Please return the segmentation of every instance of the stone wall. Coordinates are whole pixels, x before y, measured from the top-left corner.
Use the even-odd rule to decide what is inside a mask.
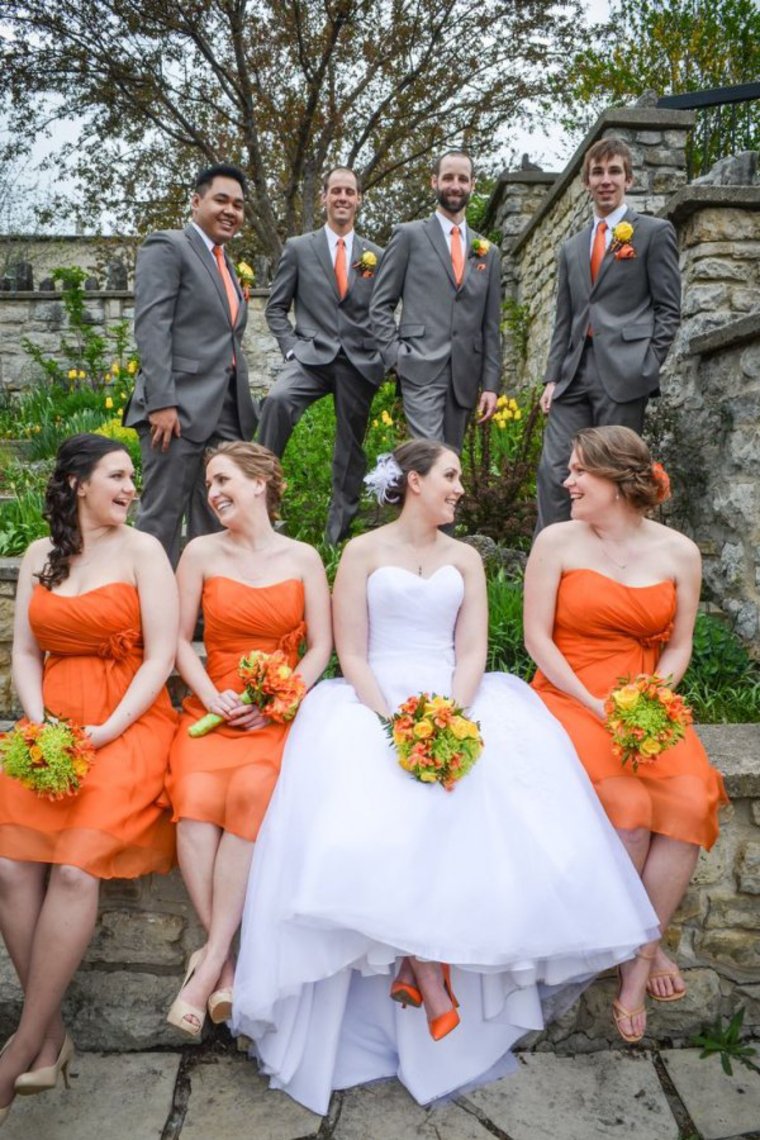
[[[682,1002],[666,1005],[649,1002],[649,1038],[686,1044],[707,1022],[745,1007],[745,1029],[760,1037],[760,725],[702,728],[701,734],[714,762],[723,772],[734,805],[723,813],[721,837],[711,853],[701,855],[693,882],[666,939],[684,970],[689,992]],[[136,881],[112,881],[103,885],[96,933],[66,997],[65,1016],[80,1049],[137,1050],[178,1043],[178,1036],[165,1022],[165,1012],[177,992],[186,956],[203,940],[177,871],[166,877],[155,876]],[[598,980],[577,1004],[544,1035],[530,1041],[540,1049],[588,1052],[621,1044],[611,1027],[610,1006],[617,981],[611,977]],[[9,959],[0,955],[0,1036],[7,1037],[18,1020],[21,996]]]
[[[0,389],[19,390],[40,378],[40,370],[22,349],[22,339],[27,338],[48,355],[55,356],[60,352],[61,335],[66,333],[66,319],[60,295],[53,292],[0,292]],[[244,341],[252,388],[257,392],[267,391],[283,363],[279,349],[267,328],[263,313],[269,293],[267,289],[254,289],[251,293],[247,326]],[[128,291],[93,291],[88,294],[86,305],[93,328],[104,333],[117,322],[126,320],[131,328],[134,316],[134,294]]]

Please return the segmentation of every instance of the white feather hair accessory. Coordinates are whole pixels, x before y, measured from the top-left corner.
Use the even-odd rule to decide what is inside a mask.
[[[377,457],[376,465],[364,478],[364,482],[369,492],[373,493],[379,504],[395,501],[386,496],[391,485],[403,479],[403,471],[391,453],[383,453]]]

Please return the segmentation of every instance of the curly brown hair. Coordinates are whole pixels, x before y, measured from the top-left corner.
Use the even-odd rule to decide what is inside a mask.
[[[648,446],[634,430],[621,426],[611,425],[582,429],[573,437],[572,444],[587,471],[591,474],[614,482],[622,499],[634,509],[643,513],[649,511],[662,499],[661,488],[654,471],[651,455]]]
[[[82,537],[79,522],[77,502],[77,486],[88,479],[103,457],[115,451],[129,452],[122,443],[93,433],[81,433],[64,440],[58,448],[55,467],[46,487],[43,511],[43,516],[49,525],[52,547],[41,572],[36,575],[42,585],[49,590],[69,577],[71,558],[82,551]]]
[[[241,441],[225,441],[205,454],[205,466],[214,458],[221,455],[229,458],[248,479],[262,479],[266,484],[266,505],[270,520],[274,521],[279,517],[278,513],[285,487],[285,480],[280,462],[276,455],[261,444]]]

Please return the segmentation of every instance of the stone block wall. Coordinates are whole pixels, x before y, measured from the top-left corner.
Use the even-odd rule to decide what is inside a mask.
[[[498,228],[502,229],[503,277],[505,298],[511,298],[524,308],[529,325],[528,356],[523,362],[506,336],[505,341],[505,384],[508,389],[533,384],[542,377],[553,324],[557,257],[562,242],[590,222],[589,198],[581,182],[582,159],[589,146],[602,137],[613,135],[623,138],[633,151],[634,183],[627,196],[632,208],[643,213],[656,213],[662,210],[671,195],[686,184],[685,144],[694,122],[694,113],[642,107],[610,109],[600,116],[560,175],[541,175],[543,181],[525,181],[526,174],[504,175],[496,190],[491,213]]]
[[[47,354],[55,357],[59,352],[61,337],[66,331],[66,318],[60,296],[55,293],[27,292],[0,292],[0,388],[17,391],[40,378],[39,369],[23,350],[22,339],[27,338]],[[281,354],[266,325],[264,314],[268,293],[267,289],[254,289],[251,293],[247,326],[244,341],[252,388],[257,392],[267,391],[282,365]],[[102,292],[89,292],[86,304],[90,320],[95,331],[104,331],[125,319],[131,328],[134,317],[134,294],[130,292]]]

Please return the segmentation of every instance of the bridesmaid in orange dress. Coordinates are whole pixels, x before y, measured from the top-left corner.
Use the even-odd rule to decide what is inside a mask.
[[[184,713],[171,753],[168,789],[178,827],[178,856],[185,884],[208,939],[204,947],[191,956],[182,989],[169,1011],[168,1022],[194,1038],[201,1033],[207,1010],[214,1023],[230,1018],[234,969],[230,946],[240,922],[254,843],[276,783],[289,726],[267,721],[256,707],[241,704],[238,660],[252,649],[284,651],[295,666],[302,640],[307,648],[297,668],[307,687],[314,684],[326,667],[332,647],[329,591],[322,562],[314,548],[283,536],[272,527],[284,487],[280,462],[267,448],[247,442],[223,443],[210,457],[205,471],[209,502],[225,530],[193,540],[186,548],[177,571],[181,611],[177,666],[193,695],[184,703]],[[226,723],[204,737],[190,738],[187,729],[208,711],[222,716]],[[203,667],[191,644],[200,606],[204,614],[207,669]]]
[[[638,869],[664,931],[685,892],[701,846],[709,850],[718,835],[717,809],[727,801],[721,775],[711,766],[694,729],[688,728],[686,738],[635,772],[613,755],[610,736],[603,725],[605,698],[621,677],[656,671],[678,683],[689,665],[701,580],[699,549],[685,536],[646,517],[647,512],[669,494],[665,472],[653,463],[646,444],[630,428],[610,426],[584,429],[575,436],[566,485],[572,501],[572,520],[547,527],[537,538],[525,571],[525,644],[538,667],[533,686],[569,734],[606,811]],[[615,1023],[625,1041],[639,1041],[645,1032],[645,993],[660,1002],[679,1001],[687,990],[680,972],[658,941],[641,948],[636,958],[621,967],[621,988],[612,1010]]]
[[[177,722],[164,685],[172,666],[178,623],[177,591],[168,561],[157,540],[126,525],[127,512],[135,493],[132,462],[122,444],[86,433],[63,442],[47,488],[45,509],[52,537],[32,543],[20,567],[14,628],[13,679],[27,720],[41,723],[46,711],[85,726],[97,751],[92,768],[76,796],[51,802],[0,773],[0,929],[25,994],[20,1024],[0,1056],[0,1122],[7,1113],[15,1093],[30,1094],[54,1088],[61,1070],[66,1078],[74,1047],[62,1021],[61,1004],[67,987],[86,950],[96,920],[99,880],[168,871],[173,863],[174,832],[162,798],[168,752]]]

